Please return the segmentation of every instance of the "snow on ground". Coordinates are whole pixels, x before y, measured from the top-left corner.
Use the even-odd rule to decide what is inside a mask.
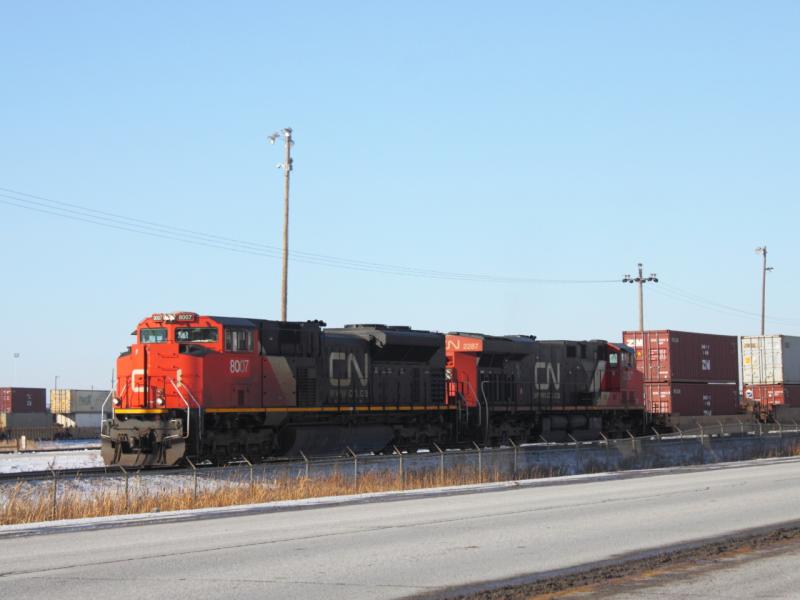
[[[82,439],[54,440],[50,441],[44,440],[36,441],[34,446],[30,448],[39,451],[67,449],[86,448],[96,449],[100,447],[100,441],[96,438],[91,439]]]
[[[50,451],[0,454],[0,473],[19,473],[51,469],[76,469],[103,466],[99,450],[72,450],[70,451]]]

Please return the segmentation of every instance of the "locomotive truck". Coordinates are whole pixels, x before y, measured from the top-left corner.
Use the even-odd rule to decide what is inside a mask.
[[[275,455],[386,451],[485,444],[578,438],[617,435],[641,426],[645,414],[636,389],[632,349],[602,341],[540,341],[530,336],[493,337],[474,334],[444,334],[407,327],[367,324],[328,329],[323,321],[287,322],[260,319],[202,316],[192,312],[156,313],[138,323],[135,342],[118,358],[112,418],[104,421],[101,429],[102,455],[106,463],[127,466],[175,465],[187,458],[222,462],[242,456],[254,462]]]

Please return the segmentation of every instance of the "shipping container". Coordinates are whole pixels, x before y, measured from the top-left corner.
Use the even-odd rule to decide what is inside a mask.
[[[645,407],[648,412],[656,414],[673,414],[677,416],[699,416],[732,415],[739,413],[738,384],[693,383],[661,382],[649,382],[644,384]]]
[[[7,429],[32,428],[48,428],[53,426],[53,416],[48,412],[13,412],[6,414],[6,423],[5,425]]]
[[[739,379],[737,337],[733,336],[664,330],[653,330],[649,331],[623,331],[623,343],[635,349],[636,367],[643,375],[645,381],[656,382],[699,382],[738,383]]]
[[[99,413],[73,413],[71,414],[58,414],[54,415],[56,424],[66,429],[85,428],[97,428],[99,431],[100,425],[100,417]]]
[[[86,390],[64,389],[54,389],[50,391],[50,411],[55,414],[88,413],[99,413],[103,404],[108,396],[108,390]],[[108,410],[110,402],[105,406]]]
[[[37,413],[46,411],[46,390],[43,388],[33,388],[7,387],[5,388],[0,388],[0,412],[9,413]]]
[[[772,412],[772,407],[776,405],[782,405],[794,407],[800,407],[800,384],[744,384],[744,398],[747,403],[758,403],[760,408],[761,413],[767,414]]]
[[[800,337],[796,337],[780,335],[769,335],[767,336],[742,336],[741,341],[742,371],[743,384],[800,384]]]

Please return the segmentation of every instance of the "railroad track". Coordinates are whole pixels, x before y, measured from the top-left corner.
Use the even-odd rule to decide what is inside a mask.
[[[119,467],[92,467],[48,470],[30,471],[10,473],[0,473],[0,482],[51,480],[55,477],[59,479],[78,479],[82,477],[91,478],[110,476],[124,476],[124,473]],[[169,467],[167,468],[128,469],[127,474],[144,474],[149,475],[186,473],[189,467]]]

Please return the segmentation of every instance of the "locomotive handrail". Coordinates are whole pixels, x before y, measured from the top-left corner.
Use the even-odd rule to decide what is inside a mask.
[[[478,426],[482,425],[482,410],[479,397],[472,386],[469,380],[464,382],[474,398],[476,403],[478,407]]]
[[[105,415],[104,408],[106,404],[113,394],[114,390],[112,389],[106,397],[104,401],[101,406],[100,433],[101,438],[111,439],[109,435],[104,435],[103,430],[103,426],[105,422],[104,415]],[[127,381],[123,389],[122,393],[123,395],[127,387]],[[112,403],[112,420],[114,416],[113,402]]]
[[[485,392],[485,385],[490,382],[488,380],[484,380],[481,384],[481,394],[483,397],[486,410],[485,435],[485,440],[488,444],[489,436],[489,424],[490,420],[489,413],[489,403],[488,398]]]
[[[178,387],[172,379],[168,377],[168,381],[170,382],[174,389],[186,406],[187,410],[187,414],[186,431],[185,435],[181,436],[169,436],[164,440],[178,437],[182,437],[184,439],[188,439],[190,432],[191,408],[188,402],[180,391]]]
[[[203,432],[204,427],[202,422],[204,418],[201,407],[199,403],[196,399],[187,385],[181,381],[179,384],[181,386],[185,389],[188,394],[190,398],[197,408],[198,418],[198,425],[199,429],[198,434],[198,440],[202,440]]]

